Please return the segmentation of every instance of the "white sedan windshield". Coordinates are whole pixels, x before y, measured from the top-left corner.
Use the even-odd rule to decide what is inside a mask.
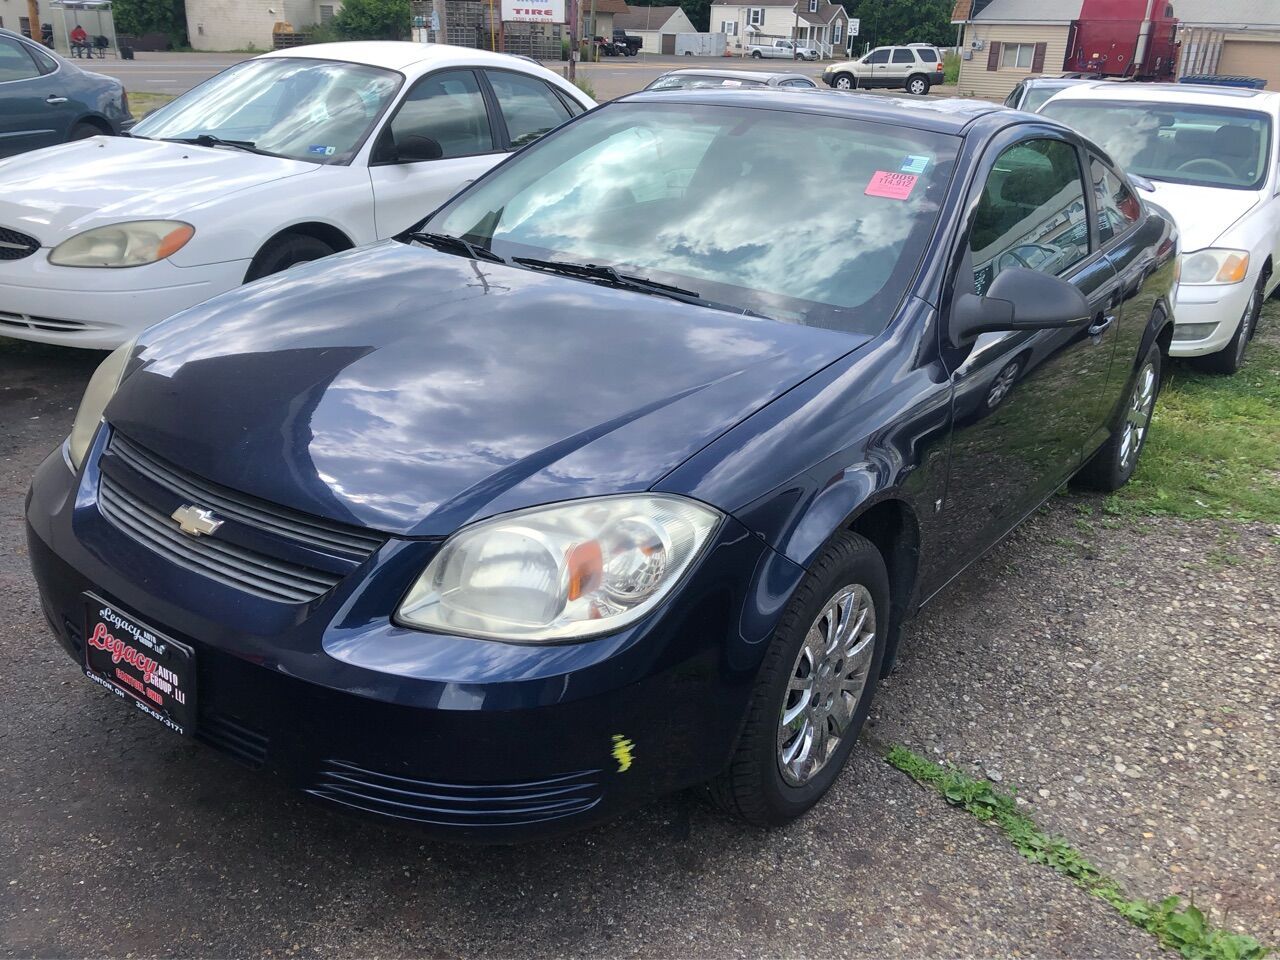
[[[1116,163],[1130,172],[1152,179],[1200,186],[1236,189],[1259,189],[1267,177],[1267,158],[1270,154],[1271,120],[1265,113],[1197,104],[1088,100],[1051,100],[1040,112],[1075,128],[1107,150]]]
[[[402,82],[399,73],[362,65],[291,57],[256,59],[234,66],[144,119],[132,131],[133,136],[165,140],[194,140],[214,138],[270,154],[322,163],[348,162]]]

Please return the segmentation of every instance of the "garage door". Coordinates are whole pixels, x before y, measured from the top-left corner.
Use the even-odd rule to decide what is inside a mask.
[[[663,34],[661,37],[661,54],[674,55],[675,51],[675,34]]]
[[[1258,77],[1267,80],[1267,90],[1280,92],[1280,35],[1274,39],[1264,40],[1247,40],[1227,39],[1224,43],[1217,73],[1225,75]]]

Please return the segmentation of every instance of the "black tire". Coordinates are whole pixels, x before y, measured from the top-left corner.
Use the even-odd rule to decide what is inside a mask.
[[[930,83],[928,78],[921,74],[908,76],[905,86],[906,91],[912,95],[923,96],[928,95],[930,88]]]
[[[708,785],[712,800],[729,814],[759,826],[780,826],[801,816],[820,800],[840,774],[868,713],[882,668],[890,617],[888,576],[882,556],[871,542],[856,533],[843,532],[829,544],[791,598],[763,660],[752,694],[746,722],[729,767]],[[780,767],[778,736],[781,711],[787,707],[790,681],[811,626],[840,588],[855,584],[865,587],[873,603],[876,620],[873,652],[866,680],[849,723],[829,759],[803,784],[795,787],[785,781]]]
[[[1242,366],[1247,346],[1252,337],[1257,325],[1264,300],[1266,279],[1265,274],[1259,280],[1251,294],[1250,301],[1233,337],[1223,349],[1207,356],[1197,358],[1196,362],[1203,370],[1224,375],[1231,375],[1237,372]]]
[[[857,89],[857,79],[854,75],[846,73],[840,73],[835,76],[832,85],[834,89],[845,90],[853,90]]]
[[[752,51],[751,56],[754,59],[762,59],[763,55],[760,51]]]
[[[1152,343],[1127,386],[1124,400],[1116,412],[1111,425],[1111,436],[1097,454],[1081,468],[1073,479],[1073,484],[1082,488],[1108,492],[1114,491],[1125,485],[1134,473],[1150,431],[1151,416],[1160,391],[1163,357],[1158,343]],[[1133,431],[1126,428],[1139,397],[1146,389],[1145,375],[1149,366],[1152,374],[1150,403],[1146,407],[1145,424],[1136,439]]]
[[[298,264],[322,258],[335,252],[334,248],[327,243],[314,237],[300,234],[287,234],[270,240],[258,253],[251,264],[245,278],[246,283],[280,272]]]
[[[71,129],[68,136],[68,141],[76,141],[90,138],[95,136],[106,135],[102,129],[92,123],[86,122],[78,122]]]

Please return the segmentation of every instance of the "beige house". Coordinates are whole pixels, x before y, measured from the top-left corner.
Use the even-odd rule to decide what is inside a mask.
[[[201,51],[254,50],[266,51],[273,49],[273,31],[277,22],[288,23],[294,32],[304,32],[315,24],[327,22],[341,9],[341,0],[185,0],[189,39],[193,49]]]
[[[848,40],[849,17],[842,5],[819,0],[713,0],[710,16],[711,33],[725,33],[732,54],[743,55],[748,45],[778,38],[797,39],[818,49],[823,57],[844,56]]]
[[[695,26],[679,6],[631,6],[626,13],[614,15],[614,29],[623,29],[630,35],[639,37],[642,41],[641,52],[650,53],[675,54],[675,34],[697,32]]]
[[[1180,20],[1180,74],[1207,73],[1224,75],[1258,77],[1268,81],[1267,90],[1280,91],[1280,2],[1276,0],[1172,0],[1175,14]]]
[[[968,0],[958,0],[953,11],[953,22],[964,25],[958,92],[960,96],[1003,100],[1020,81],[1031,75],[1062,75],[1073,23],[1080,15],[1082,0],[992,0],[984,4],[975,4]]]

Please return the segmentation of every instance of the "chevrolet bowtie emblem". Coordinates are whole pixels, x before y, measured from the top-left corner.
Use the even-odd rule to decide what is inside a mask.
[[[195,538],[204,535],[212,535],[222,526],[223,521],[216,518],[211,511],[191,505],[183,505],[171,514],[171,519],[178,523],[180,531]]]

